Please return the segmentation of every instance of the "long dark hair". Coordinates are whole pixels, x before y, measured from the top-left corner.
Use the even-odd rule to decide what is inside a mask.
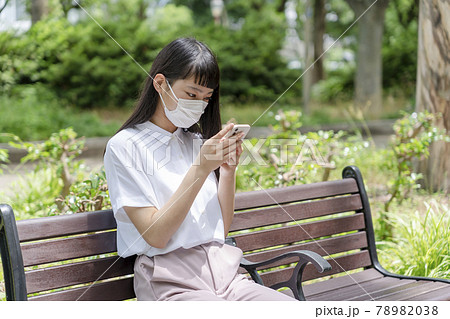
[[[176,80],[189,78],[193,76],[196,84],[207,87],[214,90],[207,106],[199,121],[187,129],[189,132],[200,133],[203,139],[208,139],[221,130],[221,121],[219,105],[219,94],[220,72],[216,57],[210,49],[204,44],[194,38],[179,38],[166,45],[158,54],[152,64],[149,74],[143,83],[132,114],[118,130],[115,134],[129,127],[146,122],[152,117],[156,110],[159,98],[159,94],[155,89],[153,85],[153,78],[159,73],[163,74],[167,79],[171,85]],[[217,168],[214,173],[219,181],[219,168]]]

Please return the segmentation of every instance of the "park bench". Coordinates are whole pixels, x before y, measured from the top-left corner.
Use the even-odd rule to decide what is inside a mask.
[[[239,272],[251,277],[258,283],[276,289],[283,287],[291,288],[280,291],[302,300],[375,300],[450,300],[450,280],[416,277],[409,277],[388,273],[378,262],[370,208],[362,177],[357,167],[349,166],[343,170],[343,179],[295,186],[237,193],[235,204],[236,213],[226,243],[241,248],[244,253]],[[135,257],[121,258],[116,255],[116,224],[111,210],[100,211],[16,221],[9,205],[0,205],[0,245],[4,271],[6,295],[8,300],[125,300],[135,298],[133,287],[133,268]],[[252,229],[272,225],[271,229]]]

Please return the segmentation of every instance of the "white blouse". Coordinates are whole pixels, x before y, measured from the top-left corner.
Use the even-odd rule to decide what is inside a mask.
[[[187,248],[213,241],[224,243],[224,226],[222,214],[217,194],[218,183],[213,171],[209,174],[181,225],[163,249],[150,246],[142,237],[124,210],[123,206],[138,207],[155,206],[158,210],[166,203],[177,189],[184,177],[196,158],[203,142],[200,135],[179,128],[173,133],[167,131],[152,122],[148,121],[120,131],[108,141],[104,158],[104,165],[111,203],[117,224],[117,247],[119,256],[123,257],[144,254],[150,257],[167,253],[180,247]]]

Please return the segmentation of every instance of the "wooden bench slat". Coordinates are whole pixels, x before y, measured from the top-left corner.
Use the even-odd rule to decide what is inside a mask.
[[[130,277],[107,282],[99,283],[85,287],[81,287],[52,293],[29,297],[28,300],[33,301],[73,301],[77,300],[84,301],[90,300],[95,301],[117,301],[135,298],[133,283],[133,277]]]
[[[306,240],[335,234],[345,232],[364,229],[364,217],[362,213],[358,213],[348,216],[335,218],[305,223],[302,224],[270,229],[242,234],[238,234],[233,236],[236,241],[238,247],[245,252],[248,251],[264,248]]]
[[[352,250],[359,249],[367,247],[366,232],[358,232],[337,237],[327,238],[300,244],[258,252],[244,255],[246,259],[253,262],[257,262],[267,260],[288,252],[296,250],[307,250],[315,252],[322,256],[329,255]],[[283,259],[268,265],[256,268],[260,270],[284,265],[298,261],[298,257],[292,257],[290,258]]]
[[[300,220],[328,215],[345,212],[354,211],[362,209],[362,204],[359,195],[350,195],[350,196],[330,198],[309,202],[305,202],[288,205],[284,205],[261,209],[235,213],[233,219],[230,231],[235,231],[293,221],[293,220]]]
[[[115,256],[70,264],[28,271],[26,274],[27,280],[27,287],[28,293],[33,293],[83,283],[91,282],[99,279],[98,277],[109,267],[113,265],[101,279],[105,279],[123,275],[132,274],[133,270],[133,263],[127,262],[122,258]],[[246,256],[250,260],[255,261],[268,259],[289,251],[301,249],[313,250],[322,255],[326,254],[318,245],[322,247],[330,254],[340,252],[342,243],[346,243],[350,249],[362,248],[366,246],[365,232],[350,234],[340,237],[325,239],[315,242],[306,243],[266,252],[261,252]],[[297,261],[297,258],[286,259],[261,268],[262,269],[272,267]],[[256,256],[257,260],[254,260]]]
[[[352,300],[370,300],[375,299],[377,295],[383,294],[383,292],[389,288],[402,286],[407,284],[414,283],[414,281],[403,281],[397,278],[389,277],[384,277],[361,283],[354,283],[353,285],[341,288],[336,288],[330,291],[319,294],[313,296],[308,300],[317,301],[329,301]]]
[[[372,265],[370,258],[369,252],[366,250],[338,257],[332,259],[328,258],[327,260],[330,264],[332,266],[332,270],[322,273],[318,273],[314,266],[310,264],[306,266],[303,276],[302,281],[306,281],[327,276],[340,273],[347,271],[365,267],[368,267]]]
[[[355,180],[351,178],[339,180],[316,183],[290,186],[286,187],[275,188],[264,190],[259,190],[237,193],[235,196],[235,210],[238,210],[254,208],[271,205],[281,204],[309,199],[315,199],[352,193],[358,193],[358,188]]]
[[[428,285],[432,282],[401,279],[396,278],[399,282],[399,284],[389,286],[384,289],[380,289],[379,291],[376,291],[371,294],[371,298],[368,299],[367,296],[362,296],[354,297],[349,300],[354,301],[359,301],[372,300],[372,298],[377,301],[382,300],[397,300],[396,298],[392,299],[392,295],[397,295],[399,294],[404,296],[407,295],[412,295],[416,292],[425,289],[426,291],[430,290],[430,286]]]
[[[98,231],[113,229],[117,227],[112,210],[107,210],[105,211],[87,212],[75,214],[45,217],[17,221],[17,225],[19,238],[21,242],[51,238]]]
[[[414,295],[410,295],[404,299],[401,295],[399,300],[416,301],[450,301],[450,289],[449,285],[444,283],[438,282],[433,282],[433,290],[430,289],[429,291],[425,292],[417,291]],[[441,285],[436,285],[439,284]]]
[[[51,240],[46,242],[29,243],[21,246],[23,257],[24,266],[38,265],[65,260],[96,255],[114,252],[116,251],[116,231],[107,232],[64,239]]]
[[[344,276],[338,278],[344,278],[346,282],[343,287],[332,283],[333,279],[327,280],[318,284],[325,284],[330,281],[330,287],[322,286],[319,294],[315,293],[314,284],[302,286],[307,300],[312,301],[346,301],[399,300],[410,300],[407,298],[401,298],[401,296],[410,296],[422,295],[423,291],[428,291],[430,288],[429,283],[423,282],[417,282],[414,280],[407,280],[390,277],[384,277],[377,271],[382,277],[368,277],[367,280],[361,281],[353,275],[353,280],[349,278],[351,276]],[[283,292],[293,297],[291,290]],[[401,291],[393,294],[392,289]],[[441,295],[437,296],[440,300],[444,300]],[[420,298],[415,300],[421,300]]]
[[[103,258],[52,267],[34,270],[26,272],[27,290],[28,294],[33,293],[85,283],[133,274],[134,260],[136,259],[132,257],[126,258],[121,258],[117,256]]]
[[[355,281],[358,283],[362,283],[377,279],[383,278],[384,277],[380,272],[373,268],[365,270],[355,273],[335,278],[328,279],[324,281],[319,282],[310,284],[304,284],[303,289],[304,293],[309,301],[309,297],[320,294],[324,292],[331,291],[335,289],[347,287],[355,285]]]
[[[370,257],[368,251],[362,251],[351,254],[334,258],[335,259],[327,259],[332,267],[332,270],[325,273],[318,273],[314,266],[311,263],[306,266],[303,274],[302,281],[306,281],[343,272],[342,267],[346,271],[369,266],[371,265]],[[279,269],[268,272],[260,273],[260,274],[265,286],[271,286],[278,282],[287,281],[292,275],[294,266],[285,268]],[[242,273],[246,273],[245,269],[239,268],[238,272]]]
[[[423,280],[413,280],[413,284],[404,285],[404,286],[400,287],[405,289],[400,289],[397,287],[393,287],[393,289],[389,289],[386,294],[380,294],[379,296],[375,296],[377,301],[390,300],[394,299],[395,300],[401,300],[406,299],[409,297],[413,297],[424,293],[429,292],[436,290],[440,288],[448,287],[448,284],[440,282],[435,282]],[[404,279],[401,281],[405,281]]]

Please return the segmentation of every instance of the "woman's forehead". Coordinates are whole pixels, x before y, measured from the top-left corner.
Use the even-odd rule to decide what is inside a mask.
[[[189,88],[199,92],[208,94],[209,93],[213,93],[214,90],[211,89],[205,86],[202,86],[196,83],[193,77],[192,77],[188,79],[179,80],[181,85],[182,85]]]

